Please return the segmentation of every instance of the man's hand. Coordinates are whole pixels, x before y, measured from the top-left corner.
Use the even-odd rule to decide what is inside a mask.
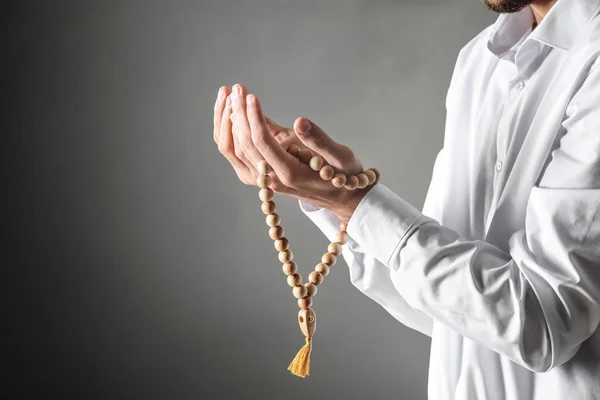
[[[343,222],[348,222],[354,210],[369,188],[350,190],[334,187],[331,182],[323,180],[318,173],[284,150],[291,144],[298,144],[302,148],[309,148],[314,155],[321,155],[336,171],[351,176],[363,171],[362,165],[349,148],[334,141],[318,126],[305,118],[299,118],[294,122],[294,129],[282,127],[263,115],[260,103],[255,95],[249,94],[241,84],[235,84],[231,95],[227,87],[222,87],[215,106],[215,124],[214,137],[219,146],[219,150],[231,163],[241,181],[249,185],[256,185],[257,172],[256,166],[260,160],[264,159],[270,164],[273,170],[270,174],[272,181],[271,188],[276,192],[286,194],[311,202],[317,206],[331,209]]]
[[[219,90],[214,109],[214,130],[213,135],[215,143],[218,145],[220,151],[230,162],[239,178],[242,182],[248,185],[256,185],[256,179],[258,175],[255,165],[250,162],[244,154],[241,147],[233,125],[233,119],[231,99],[231,91],[227,86],[223,86]],[[269,132],[285,149],[292,144],[301,145],[301,141],[296,136],[293,129],[284,127],[277,124],[265,115],[264,116]]]

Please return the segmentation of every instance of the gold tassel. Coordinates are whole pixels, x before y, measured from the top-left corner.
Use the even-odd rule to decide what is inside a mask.
[[[309,374],[310,370],[310,356],[312,348],[312,337],[306,337],[306,343],[299,351],[296,356],[293,360],[288,367],[288,369],[291,373],[295,375],[303,378]]]

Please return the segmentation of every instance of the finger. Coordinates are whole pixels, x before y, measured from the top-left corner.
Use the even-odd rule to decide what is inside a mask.
[[[268,174],[271,176],[272,182],[270,186],[271,189],[278,194],[293,195],[296,193],[296,190],[283,183],[277,175],[273,173]]]
[[[229,88],[225,86],[221,86],[218,93],[214,108],[214,125],[213,136],[215,143],[219,144],[220,128],[223,112],[225,105],[227,96],[229,95]]]
[[[295,135],[291,130],[276,123],[272,119],[267,116],[263,114],[265,120],[270,134],[280,143],[286,140]]]
[[[256,148],[252,140],[252,134],[247,115],[246,106],[246,88],[240,84],[234,85],[233,108],[235,119],[237,139],[244,154],[251,163],[248,167],[251,168],[255,168],[259,161],[263,159],[260,152]]]
[[[310,149],[326,158],[331,163],[336,162],[338,163],[342,160],[347,157],[345,147],[336,142],[317,125],[306,118],[300,117],[294,122],[294,130],[301,141]]]
[[[232,165],[239,179],[244,183],[250,185],[256,183],[251,181],[250,176],[251,176],[250,172],[244,163],[239,160],[235,155],[231,121],[230,117],[231,113],[231,99],[228,95],[225,105],[220,124],[220,139],[218,144],[219,150]]]
[[[276,135],[287,130],[286,128],[278,124],[272,120],[272,119],[265,115],[263,115],[267,126],[269,131],[273,136],[278,136]]]
[[[284,184],[291,180],[291,172],[301,167],[300,161],[296,158],[288,153],[276,140],[273,136],[269,134],[267,125],[263,115],[262,108],[258,99],[255,95],[251,94],[247,96],[247,111],[248,119],[251,129],[253,142],[262,156],[273,169],[275,173]]]
[[[248,158],[244,152],[238,138],[239,138],[238,127],[235,122],[235,116],[233,112],[230,117],[230,119],[232,122],[232,135],[234,146],[234,153],[239,160],[245,165],[249,172],[251,180],[255,181],[258,176],[258,172],[254,164]]]

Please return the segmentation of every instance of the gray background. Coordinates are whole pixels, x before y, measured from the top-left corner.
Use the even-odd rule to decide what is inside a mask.
[[[3,290],[2,358],[4,389],[16,398],[136,399],[425,399],[429,339],[403,326],[350,284],[345,262],[339,263],[315,299],[319,320],[310,377],[302,381],[285,369],[304,341],[296,322],[297,308],[268,235],[256,189],[242,185],[212,140],[212,111],[218,87],[241,82],[262,100],[266,114],[289,127],[297,116],[308,116],[336,139],[354,149],[366,167],[379,167],[386,185],[421,208],[436,154],[443,144],[444,99],[457,53],[462,45],[497,17],[476,0],[166,1],[15,1],[3,6],[3,92],[10,104],[3,112],[3,180],[5,252],[2,263],[11,290]],[[300,211],[295,199],[279,197],[276,202],[304,277],[328,245],[325,238]]]

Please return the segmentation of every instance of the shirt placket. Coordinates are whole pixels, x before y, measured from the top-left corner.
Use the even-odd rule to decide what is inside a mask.
[[[499,120],[496,138],[496,158],[494,162],[493,183],[493,195],[486,222],[486,233],[488,229],[502,192],[505,172],[505,159],[514,133],[510,127],[515,125],[510,123],[515,116],[515,111],[523,93],[526,85],[526,72],[528,63],[525,63],[522,56],[517,63],[515,51],[507,56],[513,63],[517,71],[515,78],[507,82],[508,89]],[[531,49],[522,49],[526,51],[531,51]]]

